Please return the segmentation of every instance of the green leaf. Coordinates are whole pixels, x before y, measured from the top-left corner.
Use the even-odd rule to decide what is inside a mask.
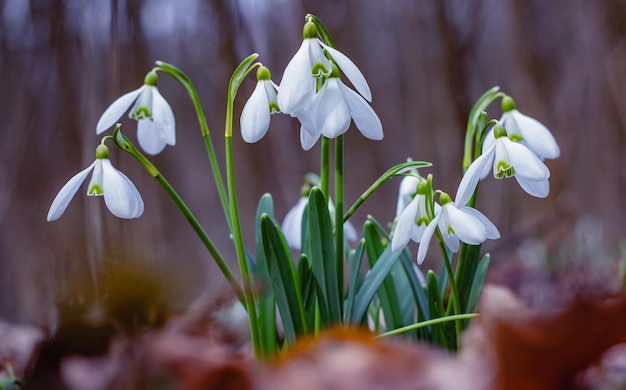
[[[479,301],[490,261],[490,254],[485,254],[482,259],[478,265],[473,281],[471,288],[467,305],[464,311],[468,313],[475,311]]]
[[[316,317],[317,305],[316,294],[317,292],[315,279],[309,262],[305,254],[302,254],[299,261],[297,270],[301,288],[301,294],[303,301],[303,305],[308,329],[315,329],[316,325]]]
[[[429,310],[431,315],[431,319],[440,318],[444,316],[443,311],[443,304],[440,295],[440,288],[437,277],[432,270],[427,272],[427,289],[429,300]],[[447,348],[448,344],[445,330],[443,324],[436,324],[431,326],[431,332],[432,340],[435,344],[445,348]]]
[[[480,258],[481,245],[470,245],[462,243],[459,253],[456,272],[455,273],[458,293],[459,295],[459,307],[464,308],[468,307],[469,297]]]
[[[384,279],[382,284],[377,292],[378,297],[380,301],[384,316],[386,325],[389,330],[404,326],[398,300],[398,296],[396,291],[393,277],[390,270],[388,276]],[[364,233],[366,245],[366,251],[370,268],[373,268],[384,249],[381,239],[377,233],[377,226],[369,219],[365,224]]]
[[[401,264],[404,272],[409,282],[409,286],[413,295],[414,301],[417,306],[418,316],[418,322],[426,321],[430,320],[429,303],[425,288],[421,283],[416,273],[411,256],[407,248],[405,248],[399,258]],[[418,331],[418,338],[424,340],[430,340],[430,328],[422,328],[420,327]]]
[[[318,187],[314,187],[310,192],[307,212],[308,216],[307,240],[309,244],[305,247],[310,251],[307,255],[312,266],[313,273],[319,289],[318,300],[323,319],[326,326],[342,322],[341,300],[342,298],[339,289],[338,277],[333,236],[333,229],[326,199],[324,195]]]
[[[359,288],[358,281],[361,274],[362,258],[363,258],[365,243],[364,239],[361,239],[355,250],[351,255],[349,259],[349,283],[345,309],[346,307],[345,316],[346,319],[351,318],[356,294]]]
[[[271,281],[273,291],[275,295],[287,341],[291,344],[295,342],[297,336],[305,334],[307,329],[304,314],[303,304],[300,292],[301,290],[296,274],[295,267],[285,240],[280,229],[271,219],[266,213],[261,216],[261,227],[263,247]]]
[[[380,286],[394,265],[395,265],[401,251],[392,252],[390,247],[388,246],[377,260],[374,266],[367,275],[355,298],[355,302],[350,322],[354,324],[361,324],[364,320],[367,309]]]
[[[263,215],[267,215],[272,220],[274,215],[273,202],[272,198],[270,194],[264,194],[261,198],[257,207],[256,220],[255,246],[256,252],[256,268],[257,272],[256,285],[256,289],[259,293],[258,304],[258,318],[261,348],[262,357],[270,357],[276,354],[278,347],[276,312],[276,299],[271,287],[271,281],[263,246],[263,241],[261,229],[261,220]]]

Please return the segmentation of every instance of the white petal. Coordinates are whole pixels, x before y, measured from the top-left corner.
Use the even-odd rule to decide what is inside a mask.
[[[482,154],[483,154],[492,147],[495,143],[494,127],[493,125],[489,131],[488,129],[488,131],[484,138],[482,149]]]
[[[550,174],[547,167],[532,151],[522,144],[512,141],[506,137],[502,137],[497,141],[502,143],[506,149],[510,164],[512,165],[515,171],[515,176],[520,176],[526,179],[535,180],[544,180],[549,178]]]
[[[496,226],[483,214],[479,211],[473,208],[465,206],[458,208],[464,212],[468,213],[474,216],[475,218],[479,219],[485,228],[486,232],[486,238],[491,239],[496,239],[500,238],[500,234]]]
[[[486,229],[479,219],[470,213],[468,213],[458,208],[450,202],[449,204],[445,206],[451,227],[460,240],[468,244],[477,245],[485,241],[487,237]]]
[[[315,94],[316,86],[316,82],[311,72],[312,71],[309,56],[309,46],[311,39],[305,39],[302,43],[299,49],[286,67],[281,80],[277,96],[278,104],[283,113],[292,114],[304,107],[310,98]]]
[[[303,128],[305,127],[301,127],[300,132],[300,139],[302,148],[306,151],[311,149],[315,144],[320,137],[322,133],[318,133],[316,136],[311,135],[308,131]]]
[[[53,221],[58,219],[63,213],[71,200],[72,200],[81,184],[83,183],[90,171],[94,168],[95,160],[91,165],[78,173],[71,178],[61,189],[53,201],[47,216],[47,221]]]
[[[146,118],[138,121],[137,134],[138,141],[142,149],[147,153],[153,155],[159,154],[164,149],[167,144],[159,135],[157,129],[158,127],[154,120],[150,118]]]
[[[416,219],[418,208],[418,196],[416,196],[400,214],[394,232],[391,245],[392,249],[392,253],[405,247],[411,239],[416,225]]]
[[[360,132],[366,137],[373,140],[379,140],[383,139],[383,131],[381,122],[375,112],[365,100],[358,94],[350,89],[341,82],[339,80],[339,87],[350,110],[350,114]]]
[[[103,185],[105,204],[112,214],[120,218],[130,219],[139,217],[143,213],[144,205],[140,194],[132,182],[124,174],[113,167],[109,159],[102,159],[103,175]]]
[[[94,164],[93,173],[87,188],[87,196],[102,196],[103,181],[103,177],[102,160],[97,158]]]
[[[495,144],[475,160],[470,165],[463,176],[456,193],[455,200],[455,204],[464,205],[469,201],[473,194],[479,181],[484,173],[485,169],[493,164],[493,160],[495,153]]]
[[[259,141],[268,131],[270,122],[270,110],[268,98],[263,82],[258,82],[252,94],[246,103],[242,111],[240,122],[242,136],[245,142],[252,143]]]
[[[451,251],[455,253],[459,250],[460,246],[460,242],[458,236],[453,232],[448,232],[451,228],[448,213],[448,207],[442,207],[441,212],[441,217],[438,222],[438,228],[444,242],[444,245]]]
[[[96,133],[99,134],[112,127],[128,109],[136,99],[139,94],[144,90],[145,86],[144,84],[143,86],[133,91],[126,93],[113,102],[104,112],[101,116],[96,127]]]
[[[547,179],[545,180],[534,181],[523,178],[521,176],[515,175],[515,179],[516,178],[520,186],[524,191],[533,196],[540,198],[546,198],[549,194],[549,182]]]
[[[156,87],[153,87],[153,99],[152,114],[155,126],[155,129],[159,137],[162,141],[171,146],[174,146],[176,142],[175,123],[175,118],[172,110],[169,104],[161,95]]]
[[[301,197],[298,201],[287,213],[281,226],[281,229],[290,248],[300,250],[301,248],[302,222],[304,210],[308,203],[308,197]]]
[[[137,120],[148,118],[152,118],[153,114],[153,99],[154,91],[156,87],[149,85],[144,85],[142,92],[139,95],[131,108],[129,112],[129,118]]]
[[[428,249],[430,245],[430,242],[437,226],[438,222],[441,217],[441,214],[438,214],[428,225],[423,233],[421,241],[418,249],[417,256],[417,265],[421,264],[424,260],[426,256]]]
[[[522,143],[526,145],[532,151],[541,159],[553,159],[559,157],[560,153],[560,149],[554,137],[547,127],[540,122],[533,118],[523,114],[517,110],[512,110],[511,115],[512,119],[515,120],[523,139]]]
[[[310,64],[312,72],[311,71],[312,76],[317,77],[322,77],[320,76],[328,77],[331,73],[332,67],[331,63],[328,59],[323,52],[322,48],[318,39],[310,38],[304,40],[309,42],[309,56]],[[322,68],[318,68],[321,64]],[[316,66],[315,73],[313,71]]]
[[[347,239],[354,242],[358,240],[358,237],[357,232],[353,224],[349,221],[348,221],[344,223],[344,234]]]
[[[338,84],[339,79],[335,78],[330,78],[323,85],[315,99],[314,108],[315,116],[313,117],[317,126],[320,130],[321,134],[329,138],[334,138],[346,132],[350,124],[351,120],[350,110],[342,93]]]
[[[418,184],[420,183],[420,179],[418,177],[410,175],[412,176],[405,176],[401,181],[399,188],[399,192],[397,202],[396,217],[398,217],[402,211],[406,208],[411,201],[411,197],[416,194]]]
[[[360,94],[370,103],[372,99],[371,92],[367,81],[358,68],[347,56],[335,49],[326,45],[322,42],[318,40],[319,42],[329,53],[338,66],[348,78]]]

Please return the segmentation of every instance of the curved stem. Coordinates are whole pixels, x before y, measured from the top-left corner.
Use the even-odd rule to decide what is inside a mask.
[[[456,321],[461,320],[472,319],[477,317],[480,315],[477,313],[466,313],[468,314],[448,315],[450,316],[441,317],[420,322],[410,325],[395,329],[375,336],[375,338],[380,338],[403,333],[414,330],[434,325],[451,321]]]
[[[174,202],[181,212],[203,243],[215,261],[221,271],[233,289],[240,301],[244,303],[244,295],[237,281],[225,260],[206,232],[182,199],[166,179],[150,161],[140,152],[139,152],[129,140],[119,132],[119,123],[115,129],[112,137],[116,145],[121,149],[132,155],[160,184]]]
[[[187,91],[191,99],[194,106],[207,152],[221,204],[229,227],[231,226],[230,215],[228,211],[228,202],[224,183],[216,156],[215,150],[211,139],[209,130],[205,115],[203,110],[195,87],[187,75],[174,66],[161,61],[157,61],[158,68],[154,70],[161,71],[169,75],[179,82]]]
[[[232,142],[232,127],[233,107],[234,93],[228,97],[227,107],[225,137],[226,162],[227,182],[230,214],[230,218],[232,225],[232,232],[235,245],[238,262],[242,277],[245,295],[244,296],[245,306],[247,310],[253,347],[256,356],[259,357],[262,352],[256,307],[255,296],[252,285],[252,278],[249,269],[241,229],[238,208],[236,193],[233,163]]]

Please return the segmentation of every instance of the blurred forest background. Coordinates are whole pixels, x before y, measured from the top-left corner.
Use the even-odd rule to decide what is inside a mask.
[[[168,282],[170,304],[181,307],[201,294],[227,291],[226,283],[204,247],[158,184],[128,155],[111,147],[112,162],[132,179],[145,199],[145,213],[139,220],[118,220],[107,211],[101,199],[86,198],[84,185],[59,221],[46,223],[46,213],[56,193],[69,178],[92,162],[99,139],[94,128],[101,113],[118,95],[139,87],[156,59],[172,63],[187,73],[197,86],[223,169],[223,135],[226,89],[232,71],[245,56],[257,51],[277,84],[288,61],[300,45],[304,15],[314,13],[326,24],[338,47],[358,65],[372,87],[373,105],[383,124],[385,137],[380,143],[366,140],[353,127],[346,136],[346,205],[350,205],[384,170],[409,158],[432,161],[435,187],[454,194],[461,175],[462,146],[467,116],[474,101],[487,89],[498,85],[515,99],[519,110],[547,124],[561,145],[561,158],[547,162],[552,174],[550,196],[544,200],[529,197],[515,182],[489,179],[482,185],[478,208],[498,226],[504,238],[484,246],[492,253],[494,270],[512,261],[545,269],[548,274],[582,269],[585,277],[615,279],[626,214],[626,1],[462,0],[381,0],[375,1],[247,0],[0,0],[0,318],[46,324],[53,320],[57,301],[67,298],[78,299],[98,291],[97,282],[116,264],[127,263]],[[298,121],[283,115],[274,115],[268,136],[256,144],[246,145],[236,132],[234,139],[238,191],[247,242],[252,245],[252,227],[257,200],[265,191],[273,193],[278,220],[297,201],[304,174],[319,169],[319,145],[308,153],[299,148]],[[177,189],[236,269],[233,254],[193,108],[183,88],[162,74],[158,88],[173,107],[177,123],[177,144],[152,160]],[[369,213],[383,223],[394,219],[398,178],[384,185],[352,219],[359,228]],[[236,119],[255,84],[252,76],[240,89],[235,109]],[[122,130],[135,140],[136,123],[125,117]],[[491,117],[501,115],[496,104]]]

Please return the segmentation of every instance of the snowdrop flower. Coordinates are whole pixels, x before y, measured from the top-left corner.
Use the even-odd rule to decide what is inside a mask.
[[[303,31],[303,43],[285,69],[277,95],[278,104],[283,112],[298,118],[302,124],[301,131],[301,144],[306,151],[312,147],[322,134],[326,136],[345,132],[350,121],[349,110],[358,127],[368,138],[377,139],[382,139],[382,127],[375,113],[363,100],[371,102],[371,92],[366,80],[358,68],[349,58],[339,51],[325,44],[317,38],[318,34],[317,28],[313,22],[306,22]],[[326,88],[332,92],[327,92],[335,102],[346,100],[333,112],[335,117],[328,122],[324,133],[317,129],[320,116],[330,113],[329,107],[334,103],[327,103],[318,115],[312,115],[313,106],[312,101],[316,94],[317,85],[316,78],[330,76],[334,81]],[[359,94],[355,93],[338,80],[339,74],[338,70],[334,70],[330,60],[324,55],[324,50],[354,85]],[[339,91],[343,92],[344,97],[339,98]]]
[[[514,176],[521,187],[530,195],[544,199],[549,193],[549,180],[550,173],[545,164],[528,148],[524,144],[512,141],[507,135],[506,131],[502,125],[496,124],[493,130],[495,140],[488,149],[469,166],[462,179],[455,198],[458,204],[465,205],[471,197],[479,180],[485,178],[492,169],[494,177],[499,179]]]
[[[399,188],[399,192],[397,202],[396,214],[396,218],[398,218],[402,212],[409,205],[416,195],[418,185],[425,180],[419,176],[409,175],[404,177],[401,181]]]
[[[478,245],[489,239],[496,239],[500,237],[500,234],[496,227],[481,213],[476,209],[466,206],[458,206],[459,202],[452,202],[451,198],[445,193],[441,193],[439,199],[441,204],[441,208],[435,210],[435,216],[429,223],[422,235],[417,255],[417,263],[421,264],[425,258],[431,240],[436,228],[438,229],[447,248],[456,253],[459,250],[461,241],[467,244],[474,245]]]
[[[304,212],[309,200],[308,195],[303,190],[303,194],[298,201],[286,214],[282,224],[281,229],[290,248],[298,250],[302,249],[302,223]],[[353,225],[348,221],[344,223],[345,235],[350,241],[355,241],[358,239],[356,231]],[[329,212],[334,216],[334,206],[329,205]]]
[[[410,240],[419,243],[427,226],[430,221],[426,207],[426,196],[427,184],[424,182],[418,182],[417,186],[413,188],[414,197],[398,214],[398,221],[394,230],[391,246],[393,253],[403,248],[408,244]],[[400,207],[400,198],[398,202],[398,207]],[[412,177],[408,175],[405,179]],[[419,180],[417,177],[412,178]],[[436,205],[437,210],[439,205]]]
[[[560,156],[560,149],[555,139],[547,127],[535,119],[525,115],[517,110],[514,100],[506,95],[502,100],[502,109],[503,113],[500,122],[507,132],[511,140],[518,142],[524,145],[534,153],[541,159],[554,159]],[[483,149],[489,149],[496,139],[493,129],[486,136]]]
[[[157,86],[158,76],[153,70],[147,74],[143,86],[122,96],[116,100],[107,108],[98,121],[96,131],[98,135],[113,126],[130,106],[129,117],[138,121],[138,142],[146,153],[154,155],[159,153],[168,145],[175,146],[175,120],[172,109],[159,92]]]
[[[268,68],[264,66],[260,66],[257,71],[257,84],[251,96],[246,103],[243,109],[240,120],[240,124],[242,136],[245,142],[252,143],[259,141],[268,131],[270,120],[270,115],[280,111],[277,101],[276,85],[271,80],[271,74]]]
[[[339,78],[339,72],[337,67],[333,66],[333,71],[320,90],[313,99],[310,107],[307,111],[311,121],[302,123],[304,129],[313,137],[317,137],[321,134],[328,138],[334,138],[346,132],[352,119],[363,136],[373,140],[381,140],[383,136],[382,124],[376,114],[363,97],[346,86]]]
[[[103,196],[106,205],[112,214],[120,218],[132,219],[142,215],[144,208],[143,200],[137,189],[127,176],[113,167],[109,159],[109,152],[107,147],[101,143],[96,150],[96,160],[88,167],[71,178],[62,188],[54,199],[47,216],[47,221],[53,221],[59,218],[63,213],[81,185],[89,173],[93,171],[87,192],[87,196]]]

